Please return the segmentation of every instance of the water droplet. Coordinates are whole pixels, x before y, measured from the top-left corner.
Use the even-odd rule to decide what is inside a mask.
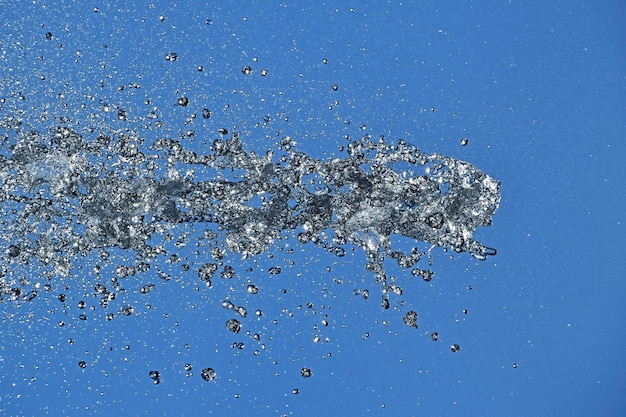
[[[23,300],[26,301],[30,301],[34,299],[37,295],[38,294],[37,291],[33,290],[24,295]],[[19,296],[19,292],[17,295]]]
[[[241,306],[238,306],[236,310],[239,315],[244,318],[247,316],[247,309],[245,307]]]
[[[145,284],[147,285],[143,285],[140,289],[140,293],[145,294],[146,294],[155,289],[157,287],[153,284]]]
[[[233,267],[228,265],[226,265],[223,270],[220,274],[221,278],[230,279],[232,279],[235,275],[235,271]]]
[[[281,273],[281,268],[279,266],[276,266],[269,268],[268,273],[271,275],[277,275]]]
[[[213,381],[216,377],[216,373],[214,369],[210,368],[206,368],[201,371],[201,377],[206,381]]]
[[[417,321],[418,317],[417,313],[414,311],[410,311],[405,314],[405,315],[403,319],[404,324],[405,324],[410,327],[416,328],[417,330],[418,326]]]
[[[217,264],[211,263],[205,263],[200,269],[198,273],[199,276],[202,281],[210,281],[213,276],[217,270],[218,268]]]
[[[15,245],[11,245],[7,248],[6,252],[7,256],[11,258],[15,258],[19,256],[21,252],[21,248],[19,246]]]
[[[234,333],[238,333],[241,331],[242,327],[241,323],[236,319],[231,319],[226,322],[226,326],[228,330]]]

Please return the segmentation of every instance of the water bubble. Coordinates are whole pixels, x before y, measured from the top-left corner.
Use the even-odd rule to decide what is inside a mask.
[[[252,68],[249,66],[244,66],[242,69],[242,73],[246,75],[248,75],[252,73]]]

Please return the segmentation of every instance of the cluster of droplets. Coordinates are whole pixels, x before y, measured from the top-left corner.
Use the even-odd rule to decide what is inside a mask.
[[[2,222],[6,258],[11,262],[34,260],[52,267],[54,274],[69,275],[72,259],[95,250],[115,247],[136,252],[138,259],[149,259],[165,253],[160,245],[150,245],[150,239],[182,223],[216,223],[226,234],[225,243],[231,251],[249,257],[265,252],[286,231],[292,231],[303,244],[311,242],[340,257],[345,254],[345,245],[349,243],[362,248],[368,257],[366,267],[382,285],[384,294],[401,293],[401,289],[387,279],[382,260],[392,258],[405,270],[417,264],[424,252],[402,253],[391,248],[390,236],[396,234],[484,259],[496,252],[472,238],[477,226],[488,226],[499,204],[499,182],[465,162],[440,155],[426,155],[413,146],[401,141],[394,145],[365,138],[348,144],[346,158],[323,161],[294,150],[292,140],[284,137],[278,154],[268,152],[262,156],[246,152],[238,135],[214,141],[209,154],[198,154],[172,139],[159,139],[147,148],[142,137],[126,133],[111,137],[101,133],[89,140],[69,129],[60,127],[50,135],[18,131],[7,155],[0,155]],[[195,169],[212,169],[218,172],[244,171],[238,178],[206,178],[190,175],[174,165]],[[200,266],[197,276],[209,286],[220,266],[210,261]],[[120,266],[116,272],[119,277],[134,275],[136,266]],[[432,271],[415,268],[411,272],[427,281],[432,278]],[[221,278],[232,278],[235,270],[226,264],[219,272]],[[16,290],[8,284],[5,271],[2,276],[3,294]],[[224,256],[216,246],[212,254],[217,261]],[[280,273],[276,266],[270,273]]]
[[[483,259],[496,252],[472,238],[475,228],[488,225],[500,202],[499,182],[465,162],[440,155],[427,155],[401,140],[394,144],[364,138],[349,143],[345,159],[319,160],[296,150],[290,137],[283,138],[278,149],[260,155],[245,151],[238,134],[213,140],[209,153],[201,154],[185,148],[179,140],[159,139],[147,145],[144,138],[127,131],[113,134],[93,133],[90,138],[63,126],[46,135],[5,123],[5,145],[0,156],[1,210],[0,227],[4,256],[0,271],[0,299],[31,301],[41,289],[51,291],[49,283],[22,290],[31,283],[13,273],[13,265],[38,264],[46,278],[71,275],[75,259],[98,252],[105,264],[111,250],[131,251],[137,256],[134,264],[116,266],[108,283],[103,283],[100,264],[93,268],[98,281],[91,288],[104,309],[125,290],[119,281],[151,269],[151,260],[160,255],[186,272],[192,269],[208,289],[215,278],[234,279],[236,269],[222,262],[227,249],[248,259],[262,253],[289,232],[302,244],[312,243],[338,257],[344,257],[347,244],[362,248],[367,258],[365,267],[382,287],[382,308],[389,308],[389,295],[402,295],[402,289],[385,273],[384,259],[394,259],[400,267],[430,282],[434,272],[415,266],[428,251],[401,252],[390,247],[393,233],[435,246],[445,247]],[[185,237],[174,238],[170,232],[180,225],[216,225],[219,234],[207,228],[202,239],[222,242],[209,248],[212,261],[190,266],[177,253],[164,249],[169,242],[179,249],[186,245]],[[225,299],[222,306],[238,315],[226,321],[226,329],[234,334],[241,333],[248,310]],[[106,319],[134,314],[133,305],[121,305],[117,313],[107,312]],[[417,328],[418,313],[409,310],[402,319],[407,326]],[[217,378],[213,368],[202,369],[201,377],[208,382]],[[138,291],[145,295],[156,287],[154,283],[145,283]],[[259,288],[250,282],[246,288],[248,294],[258,294]],[[155,384],[161,383],[159,371],[149,372]],[[152,267],[161,279],[170,280],[168,273]],[[281,266],[268,268],[268,275],[281,274]],[[356,294],[368,299],[369,290],[354,290]],[[303,367],[302,376],[308,379],[312,371]],[[243,349],[244,342],[235,342],[232,348]],[[87,302],[80,300],[79,310],[84,311]],[[451,345],[452,352],[460,351],[459,345]],[[182,96],[178,105],[185,106],[187,102]],[[81,311],[80,320],[88,319]],[[62,293],[58,301],[66,302]],[[223,174],[238,171],[237,175]]]

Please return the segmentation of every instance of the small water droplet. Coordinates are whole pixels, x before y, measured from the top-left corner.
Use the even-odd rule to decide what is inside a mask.
[[[216,377],[216,373],[214,369],[210,368],[206,368],[201,371],[201,377],[206,381],[211,381],[215,379]]]

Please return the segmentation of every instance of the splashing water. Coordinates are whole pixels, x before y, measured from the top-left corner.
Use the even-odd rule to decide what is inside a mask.
[[[24,129],[20,123],[5,120],[3,151],[0,160],[2,245],[8,262],[34,262],[51,267],[51,273],[65,276],[71,273],[73,260],[96,250],[114,247],[136,253],[137,259],[145,261],[165,253],[161,245],[153,244],[179,224],[212,224],[225,233],[225,242],[230,251],[249,257],[263,253],[286,233],[295,233],[302,244],[311,242],[340,257],[345,254],[345,244],[353,244],[363,249],[368,259],[367,267],[383,287],[383,306],[388,307],[387,295],[390,289],[382,261],[391,256],[404,269],[414,266],[424,253],[403,254],[391,248],[390,237],[395,234],[459,252],[467,252],[482,260],[497,252],[475,240],[472,235],[478,226],[489,226],[500,201],[500,183],[468,163],[438,154],[428,155],[400,139],[395,145],[366,138],[348,143],[345,158],[319,160],[296,150],[293,139],[284,137],[278,148],[261,155],[246,151],[238,134],[214,141],[209,152],[202,154],[185,148],[181,141],[161,138],[148,145],[143,137],[127,131],[113,134],[80,132],[61,126],[46,134]],[[21,292],[9,267],[3,264],[0,297],[17,298]],[[209,284],[216,267],[206,274],[199,276]],[[413,270],[416,275],[428,275],[429,271]]]

